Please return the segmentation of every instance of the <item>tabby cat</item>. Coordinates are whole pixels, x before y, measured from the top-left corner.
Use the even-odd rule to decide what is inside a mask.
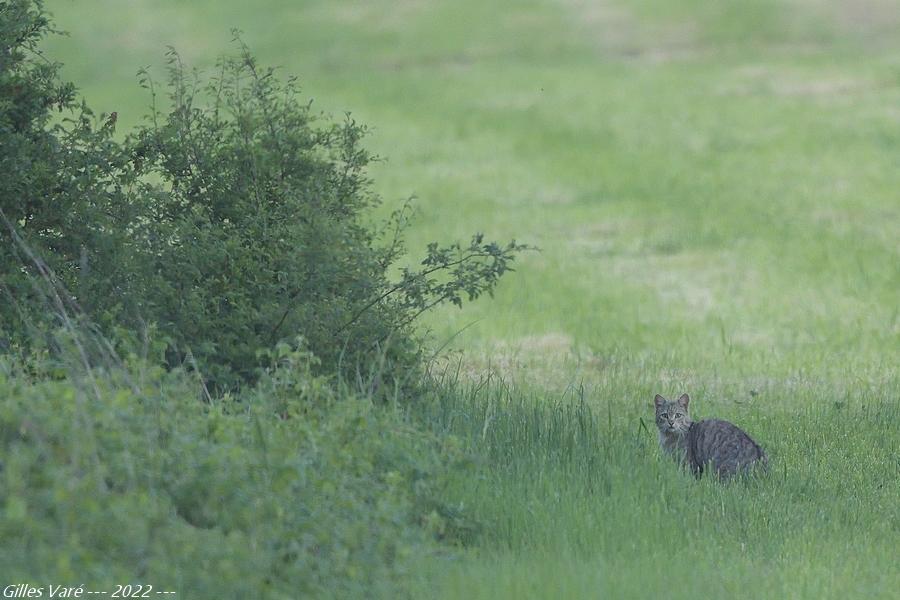
[[[711,419],[693,422],[690,417],[688,409],[690,398],[686,393],[673,402],[659,395],[655,396],[656,421],[659,431],[659,442],[663,451],[672,455],[695,474],[698,478],[709,468],[720,478],[726,479],[736,474],[748,472],[755,466],[767,467],[768,458],[760,446],[745,432],[733,424],[723,420]]]

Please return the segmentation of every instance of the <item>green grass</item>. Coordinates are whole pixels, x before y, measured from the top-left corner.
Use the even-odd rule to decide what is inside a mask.
[[[408,240],[414,256],[428,241],[456,239],[477,230],[538,245],[543,251],[524,256],[493,299],[438,312],[423,324],[444,340],[463,356],[463,380],[493,370],[512,385],[511,397],[466,396],[437,417],[436,424],[462,434],[485,458],[447,489],[447,497],[483,524],[479,535],[456,559],[423,559],[415,596],[452,598],[717,597],[892,597],[900,584],[895,555],[900,543],[900,373],[900,22],[897,2],[725,2],[618,0],[269,2],[53,2],[48,5],[71,36],[48,45],[97,111],[118,111],[120,128],[136,122],[149,101],[133,75],[140,65],[161,65],[165,44],[175,45],[191,63],[204,67],[229,46],[229,28],[237,26],[262,61],[296,74],[320,108],[335,115],[347,111],[374,127],[369,146],[388,159],[371,173],[388,209],[414,193],[421,209]],[[673,394],[691,392],[696,415],[730,418],[755,435],[774,458],[771,476],[749,485],[698,484],[658,457],[652,436],[639,428],[654,393]]]
[[[856,391],[837,402],[824,402],[831,392],[821,383],[806,381],[771,393],[768,402],[803,405],[803,409],[771,410],[761,403],[723,404],[709,410],[739,422],[763,440],[773,460],[769,474],[760,478],[723,485],[709,478],[697,482],[655,452],[656,438],[640,424],[650,422],[643,405],[626,401],[615,390],[642,390],[656,385],[655,378],[611,369],[603,383],[606,406],[597,406],[577,388],[562,396],[520,395],[493,381],[454,394],[437,409],[434,421],[472,441],[484,458],[472,474],[457,478],[452,499],[482,526],[470,555],[461,561],[430,562],[423,566],[424,578],[418,597],[467,598],[701,597],[792,598],[892,597],[898,574],[892,563],[900,531],[898,449],[898,405],[877,391]],[[727,386],[707,381],[703,395],[724,396]],[[433,592],[435,579],[441,583],[439,595]]]

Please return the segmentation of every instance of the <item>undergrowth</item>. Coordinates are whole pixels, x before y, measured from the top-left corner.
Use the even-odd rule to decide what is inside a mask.
[[[0,565],[4,582],[90,583],[89,589],[112,589],[113,584],[144,582],[187,598],[373,597],[401,594],[414,558],[442,551],[437,541],[445,531],[441,495],[447,471],[463,463],[461,450],[451,437],[430,434],[397,408],[381,407],[312,373],[312,355],[281,346],[270,358],[272,365],[256,386],[239,399],[227,397],[204,403],[196,375],[135,363],[126,371],[68,373],[65,378],[32,378],[7,358],[0,362],[0,503],[2,507]]]

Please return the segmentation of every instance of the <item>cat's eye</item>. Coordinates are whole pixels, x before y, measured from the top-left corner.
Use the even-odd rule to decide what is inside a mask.
[[[681,413],[676,413],[675,416],[675,418],[679,418],[683,416],[683,414]]]
[[[660,416],[664,418],[667,418],[668,416],[668,414],[666,413],[661,413]]]

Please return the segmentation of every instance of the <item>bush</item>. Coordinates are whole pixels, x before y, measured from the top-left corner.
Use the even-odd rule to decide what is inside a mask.
[[[408,212],[401,208],[378,232],[366,223],[370,209],[379,202],[365,174],[372,157],[360,146],[365,130],[351,119],[331,124],[298,98],[294,81],[280,83],[272,70],[261,69],[244,46],[237,57],[222,59],[212,80],[187,74],[174,51],[169,54],[167,109],[153,108],[146,125],[120,140],[115,137],[116,114],[95,116],[39,53],[39,40],[52,31],[39,0],[0,2],[0,266],[0,473],[0,571],[10,581],[47,581],[111,590],[115,584],[143,582],[195,599],[400,596],[415,557],[438,550],[437,539],[458,538],[472,527],[439,497],[462,457],[452,436],[433,434],[403,413],[399,403],[374,404],[417,370],[422,346],[413,329],[414,319],[435,305],[490,294],[522,245],[489,243],[478,234],[467,244],[429,245],[419,268],[397,269]],[[353,388],[343,383],[358,372],[363,385]],[[146,74],[141,80],[156,100],[155,84]]]
[[[0,362],[0,510],[5,511],[0,523],[0,569],[7,581],[50,582],[112,590],[115,584],[140,582],[190,598],[398,597],[415,557],[438,550],[434,536],[445,529],[438,500],[446,475],[461,456],[452,438],[429,435],[394,410],[374,409],[371,400],[337,392],[312,370],[312,356],[280,346],[274,364],[240,404],[225,398],[210,404],[196,402],[196,380],[183,371],[167,373],[159,368],[133,372],[132,383],[122,375],[32,382]]]
[[[121,313],[120,301],[135,295],[130,286],[141,278],[137,257],[123,250],[129,238],[126,224],[136,221],[139,206],[128,193],[135,174],[127,168],[128,158],[124,148],[112,140],[112,120],[95,129],[91,109],[76,102],[74,85],[58,81],[58,65],[41,57],[38,42],[52,30],[39,1],[15,0],[0,3],[0,173],[0,291],[5,299],[0,305],[0,347],[37,341],[34,332],[46,327],[44,298],[33,277],[44,269],[69,288],[66,303],[79,302],[94,318],[109,323]],[[24,238],[34,252],[33,256],[15,239]],[[66,115],[64,119],[53,118],[53,108]]]
[[[412,329],[416,316],[442,302],[460,303],[492,291],[522,245],[488,243],[478,234],[468,244],[430,245],[419,269],[402,269],[396,283],[388,275],[405,252],[401,237],[409,215],[400,209],[378,234],[365,220],[378,201],[365,172],[372,158],[360,144],[366,130],[349,118],[332,124],[313,113],[309,103],[300,99],[294,81],[280,82],[272,69],[261,69],[243,44],[237,57],[223,58],[210,80],[186,72],[174,50],[168,54],[168,110],[156,107],[157,87],[145,72],[140,79],[155,101],[147,123],[118,143],[113,137],[115,113],[94,123],[89,108],[75,104],[73,86],[58,83],[57,67],[34,56],[40,37],[51,30],[38,1],[17,0],[3,6],[0,55],[5,56],[0,84],[0,123],[4,137],[0,168],[14,175],[0,187],[0,215],[4,225],[0,272],[9,302],[0,308],[0,337],[21,345],[34,344],[28,325],[42,332],[47,313],[35,275],[52,283],[57,316],[63,304],[99,323],[108,336],[114,331],[138,332],[153,323],[167,343],[166,360],[171,368],[190,360],[220,392],[257,379],[260,367],[259,353],[300,334],[320,360],[320,372],[352,374],[377,360],[394,384],[419,363],[420,344]],[[73,115],[51,126],[50,107]]]

